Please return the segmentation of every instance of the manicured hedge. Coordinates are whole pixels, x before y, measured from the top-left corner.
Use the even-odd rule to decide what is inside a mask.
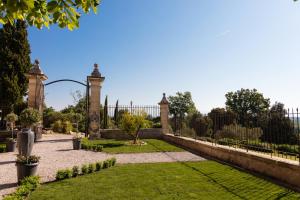
[[[56,180],[62,180],[67,179],[72,177],[76,177],[80,175],[83,175],[92,173],[102,170],[100,169],[105,169],[114,166],[116,163],[116,158],[110,158],[112,159],[108,159],[102,162],[91,163],[82,165],[81,167],[81,171],[80,171],[78,166],[75,166],[71,169],[58,170],[56,174]]]
[[[7,196],[5,196],[3,200],[23,200],[27,199],[28,195],[37,188],[40,184],[40,178],[37,176],[29,176],[31,177],[27,177],[22,180],[20,185],[17,189],[16,192]]]
[[[92,143],[87,139],[86,138],[82,140],[81,148],[87,150],[91,151],[100,152],[103,150],[103,146],[99,144],[94,144]]]

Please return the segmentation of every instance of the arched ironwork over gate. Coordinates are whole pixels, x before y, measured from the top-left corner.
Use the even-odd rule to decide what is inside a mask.
[[[56,83],[63,82],[71,82],[79,84],[86,87],[86,121],[85,126],[86,130],[86,134],[88,133],[89,123],[89,90],[90,92],[89,87],[90,87],[88,83],[88,79],[86,83],[85,83],[78,81],[70,79],[60,79],[58,80],[52,81],[44,84],[44,86],[48,86]]]

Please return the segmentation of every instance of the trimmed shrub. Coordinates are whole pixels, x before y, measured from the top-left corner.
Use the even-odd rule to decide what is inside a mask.
[[[100,171],[102,167],[102,162],[97,162],[96,165],[96,171]]]
[[[103,146],[99,144],[94,144],[87,139],[83,139],[82,141],[82,145],[81,148],[87,150],[98,152],[102,152],[103,148]]]
[[[103,163],[102,168],[105,169],[110,167],[110,163],[109,160],[107,160],[103,161]]]
[[[152,128],[162,128],[162,126],[160,122],[156,122],[158,123],[153,123]]]
[[[111,160],[111,166],[115,166],[116,162],[116,158],[112,157],[114,158],[111,158],[110,162]]]
[[[80,174],[79,171],[79,167],[77,166],[73,166],[72,171],[72,177],[76,177]]]
[[[71,171],[73,170],[67,169],[65,170],[58,170],[56,174],[56,180],[61,180],[66,179],[72,177],[73,172]]]
[[[96,165],[94,163],[90,163],[88,166],[88,173],[92,173],[96,171]]]
[[[4,197],[3,200],[21,200],[26,199],[26,197],[40,185],[39,178],[38,176],[29,176],[31,177],[26,177],[22,180],[20,185],[17,189],[15,193],[9,195]]]
[[[82,164],[81,171],[83,175],[88,173],[88,166],[84,164],[83,166]]]
[[[0,153],[2,153],[6,152],[6,145],[4,144],[0,144]]]

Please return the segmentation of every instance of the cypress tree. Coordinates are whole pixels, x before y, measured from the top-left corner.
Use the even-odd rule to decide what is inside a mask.
[[[14,109],[14,106],[23,102],[23,98],[27,91],[28,85],[28,81],[25,75],[29,71],[31,67],[30,56],[30,46],[27,37],[28,36],[26,22],[18,20],[14,25],[6,24],[0,29],[0,94],[0,108],[2,111],[1,121],[3,125],[3,118]]]
[[[103,124],[103,128],[106,129],[108,128],[108,102],[107,95],[105,99],[104,110],[104,115]]]
[[[118,121],[119,117],[118,116],[119,112],[118,105],[118,100],[117,100],[114,112],[114,120],[116,125],[118,125]]]

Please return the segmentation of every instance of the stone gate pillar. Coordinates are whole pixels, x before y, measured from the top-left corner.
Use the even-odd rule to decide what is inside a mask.
[[[102,83],[104,82],[105,78],[106,77],[102,77],[97,64],[94,64],[94,69],[91,75],[92,76],[88,76],[88,80],[90,87],[89,108],[89,130],[88,128],[90,138],[92,139],[96,139],[101,137],[100,130],[100,107],[101,91]]]
[[[42,115],[43,110],[44,98],[44,86],[43,81],[47,80],[48,78],[42,71],[39,65],[39,61],[37,60],[35,60],[35,61],[32,68],[30,70],[26,75],[29,81],[28,90],[28,107],[39,110]]]
[[[27,77],[29,82],[28,89],[28,107],[31,108],[35,109],[39,111],[41,115],[43,114],[44,98],[44,86],[43,81],[47,80],[48,78],[42,71],[39,65],[39,61],[35,59],[35,61],[32,68],[30,69],[29,73],[26,74],[26,78]],[[34,129],[35,135],[35,139],[40,139],[42,136],[42,124],[38,124]]]
[[[169,133],[169,103],[167,100],[165,93],[163,93],[163,97],[159,104],[160,106],[160,114],[162,129],[162,133],[165,134]]]

